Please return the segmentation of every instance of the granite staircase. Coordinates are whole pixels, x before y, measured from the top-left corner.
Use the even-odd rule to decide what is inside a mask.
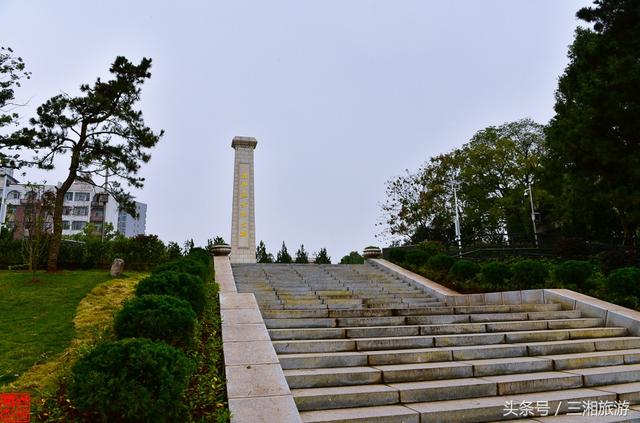
[[[537,304],[458,306],[446,305],[419,287],[368,265],[293,265],[271,264],[245,265],[233,264],[233,272],[239,292],[254,293],[288,384],[304,422],[484,422],[506,420],[553,422],[576,421],[640,421],[640,414],[633,405],[640,403],[640,337],[630,336],[626,327],[607,327],[602,319],[585,317],[577,310],[563,309],[561,303]],[[604,402],[627,401],[633,406],[624,416],[610,416],[587,420],[581,415],[586,405]],[[525,409],[522,404],[534,404]]]

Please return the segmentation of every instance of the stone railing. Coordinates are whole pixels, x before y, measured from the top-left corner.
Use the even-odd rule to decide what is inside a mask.
[[[626,327],[633,336],[640,336],[640,312],[620,306],[567,289],[539,289],[471,294],[461,294],[426,278],[383,259],[368,259],[367,263],[388,273],[395,275],[435,296],[449,306],[500,305],[535,304],[540,303],[561,303],[564,309],[573,309],[580,310],[585,317],[602,318],[606,326]]]

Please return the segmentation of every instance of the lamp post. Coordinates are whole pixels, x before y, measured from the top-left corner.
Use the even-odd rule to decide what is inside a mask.
[[[539,246],[537,231],[535,217],[535,212],[533,196],[532,191],[532,185],[530,181],[528,183],[528,191],[530,202],[531,213],[531,217],[534,235],[535,245],[537,249]]]
[[[461,256],[462,254],[462,250],[461,231],[459,214],[458,207],[458,203],[457,192],[458,184],[454,179],[451,184],[454,196],[454,216],[455,238],[458,245],[458,255]]]

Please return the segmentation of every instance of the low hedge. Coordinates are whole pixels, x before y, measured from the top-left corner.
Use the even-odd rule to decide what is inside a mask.
[[[168,271],[187,273],[199,277],[204,283],[210,275],[210,271],[209,267],[199,260],[192,257],[185,257],[166,263],[162,264],[156,267],[151,275]]]
[[[570,260],[558,264],[553,271],[553,279],[563,288],[572,289],[580,291],[588,291],[594,288],[592,277],[596,272],[596,266],[588,261],[574,260]]]
[[[148,277],[140,281],[136,289],[136,296],[151,295],[172,295],[187,300],[191,305],[196,314],[200,316],[204,309],[206,301],[203,280],[195,275],[183,272],[169,271],[155,272]]]
[[[461,259],[456,261],[450,269],[448,277],[453,281],[462,282],[467,281],[472,279],[479,273],[481,268],[480,265],[472,261],[468,260]]]
[[[68,395],[85,421],[154,422],[185,421],[186,408],[181,401],[182,394],[187,387],[193,365],[189,359],[180,351],[164,343],[141,338],[131,338],[113,342],[108,342],[100,344],[85,356],[77,361],[72,370],[73,378],[69,386]]]
[[[544,288],[546,279],[549,275],[549,268],[544,262],[536,260],[526,259],[514,263],[511,267],[511,286],[518,290],[522,290]]]
[[[145,295],[131,299],[126,302],[123,307],[116,315],[114,321],[114,328],[116,335],[119,339],[134,337],[148,338],[155,341],[163,341],[175,347],[186,349],[192,344],[196,325],[196,315],[188,301],[177,297],[165,295]]]

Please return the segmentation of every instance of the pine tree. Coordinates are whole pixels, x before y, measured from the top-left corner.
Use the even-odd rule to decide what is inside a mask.
[[[305,249],[303,243],[300,248],[300,249],[297,250],[296,254],[295,263],[300,264],[304,264],[309,263],[308,255]]]
[[[273,263],[273,255],[267,252],[265,243],[261,240],[258,245],[256,251],[256,261],[259,263]]]
[[[331,264],[331,258],[328,254],[326,248],[321,248],[318,254],[316,255],[315,264]]]
[[[293,262],[292,258],[288,252],[287,248],[284,241],[283,241],[281,249],[277,254],[276,262],[279,263],[291,263]]]
[[[62,214],[65,195],[75,181],[80,180],[102,188],[117,201],[121,209],[137,217],[136,206],[132,196],[123,187],[122,182],[131,187],[141,189],[144,184],[144,178],[138,176],[141,165],[151,159],[150,151],[159,141],[164,131],[156,133],[145,124],[142,112],[135,107],[141,98],[141,86],[150,76],[151,59],[143,58],[137,66],[123,57],[117,57],[110,69],[113,79],[105,81],[98,78],[94,85],[83,84],[80,88],[81,95],[75,97],[65,94],[56,95],[37,108],[37,117],[30,119],[29,126],[2,139],[2,147],[7,149],[28,150],[34,154],[30,159],[25,154],[15,161],[20,166],[33,166],[45,170],[55,169],[59,157],[68,157],[67,175],[61,184],[56,187],[53,217],[53,232],[49,246],[47,271],[57,271],[57,263],[62,237]]]

